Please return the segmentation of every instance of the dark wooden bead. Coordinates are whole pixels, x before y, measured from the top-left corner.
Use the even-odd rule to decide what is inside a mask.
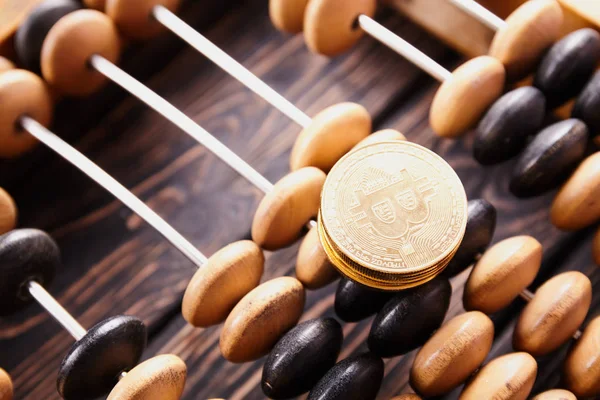
[[[463,271],[475,262],[477,256],[485,250],[491,242],[495,231],[497,216],[496,208],[490,203],[483,199],[475,199],[468,202],[468,216],[465,234],[458,250],[450,262],[441,275],[447,278],[454,277]]]
[[[94,399],[107,393],[117,384],[119,375],[134,368],[140,360],[147,343],[147,330],[143,322],[135,317],[127,316],[115,316],[102,321],[91,328],[83,338],[73,344],[67,355],[63,359],[58,373],[57,386],[58,391],[65,400],[74,399],[81,400]]]
[[[580,119],[585,122],[592,136],[597,136],[600,132],[600,71],[597,71],[592,78],[587,84],[577,99],[572,111],[572,117]]]
[[[45,232],[34,229],[17,229],[0,236],[0,315],[4,316],[12,314],[30,303],[32,299],[25,287],[26,282],[34,280],[43,285],[47,285],[53,280],[56,269],[61,265],[59,248],[53,239]]]
[[[600,33],[587,27],[573,32],[554,44],[550,50],[542,60],[534,79],[534,85],[546,95],[548,109],[552,109],[561,105],[578,94],[583,88],[593,74],[600,59]]]
[[[393,293],[375,290],[343,277],[339,282],[335,297],[334,307],[337,315],[345,322],[356,322],[366,318],[378,312],[383,306],[393,295]]]
[[[375,399],[382,383],[384,372],[384,364],[382,359],[368,352],[361,354],[349,357],[336,364],[316,385],[309,394],[308,400],[368,400]]]
[[[423,345],[441,325],[448,309],[452,292],[451,285],[447,279],[439,278],[413,289],[402,292],[389,300],[375,318],[371,327],[368,339],[369,349],[375,354],[382,357],[392,357],[404,354]]]
[[[509,159],[517,155],[525,146],[528,137],[538,132],[542,125],[545,115],[546,102],[545,97],[540,90],[530,86],[518,88],[507,93],[497,100],[487,112],[477,126],[473,149],[475,159],[482,165],[493,165]]]
[[[340,324],[334,318],[318,318],[301,323],[281,338],[269,355],[263,368],[262,381],[263,392],[269,397],[275,399],[286,399],[298,396],[309,391],[335,364],[343,343],[343,332]]]
[[[568,119],[549,126],[540,132],[524,151],[514,168],[510,184],[510,190],[515,196],[524,198],[539,195],[560,185],[570,174],[577,165],[583,160],[588,140],[588,130],[585,124],[577,119]]]

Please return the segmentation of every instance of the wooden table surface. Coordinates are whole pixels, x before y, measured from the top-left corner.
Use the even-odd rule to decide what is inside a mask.
[[[0,183],[14,195],[20,210],[20,226],[47,229],[61,246],[64,266],[48,289],[86,328],[115,313],[136,315],[148,323],[150,335],[146,358],[161,353],[173,353],[183,358],[189,369],[184,399],[264,399],[259,385],[263,360],[238,366],[222,359],[218,348],[219,326],[209,329],[193,329],[180,316],[180,301],[195,267],[147,225],[80,172],[42,147],[23,159],[0,164]],[[532,235],[544,245],[544,263],[536,285],[561,270],[581,270],[591,278],[596,293],[600,284],[600,273],[590,257],[591,230],[573,234],[560,233],[549,224],[548,211],[553,194],[526,201],[516,199],[506,190],[513,161],[491,168],[482,168],[471,158],[472,135],[456,141],[436,139],[428,124],[428,108],[439,84],[373,39],[365,38],[344,56],[331,60],[308,53],[301,36],[290,37],[277,32],[268,21],[266,1],[253,0],[226,7],[226,14],[206,31],[208,37],[310,115],[336,102],[353,101],[364,105],[374,117],[375,128],[396,128],[413,141],[438,152],[458,171],[470,198],[484,197],[498,208],[498,226],[494,241],[520,234]],[[261,192],[163,118],[112,85],[87,101],[65,101],[60,107],[54,129],[137,194],[208,256],[230,242],[248,237],[254,210],[261,198]],[[225,143],[273,182],[288,173],[288,157],[299,127],[191,49],[185,47],[171,34],[149,43],[137,44],[125,57],[124,66]],[[0,320],[0,363],[14,378],[17,399],[58,399],[55,383],[58,366],[73,340],[36,303],[22,313]],[[448,67],[457,66],[461,58],[432,37],[393,12],[384,10],[379,18],[385,25]],[[386,377],[380,392],[381,400],[411,390],[406,380],[414,353],[386,360]],[[509,309],[494,316],[496,339],[490,358],[511,351],[511,333],[523,301],[517,299]],[[539,361],[539,373],[534,392],[560,385],[560,367],[569,344]],[[334,313],[332,308],[336,283],[308,293],[303,320]],[[293,273],[298,245],[267,255],[264,279]],[[341,358],[364,349],[371,320],[344,325],[345,340]],[[209,13],[195,2],[181,14],[195,25],[202,26],[224,3]],[[462,312],[462,289],[465,273],[453,280],[454,292],[448,318]],[[595,295],[588,320],[598,313],[600,295]]]

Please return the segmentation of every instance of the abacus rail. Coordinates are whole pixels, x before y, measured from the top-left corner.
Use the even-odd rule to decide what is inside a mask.
[[[506,26],[506,22],[475,1],[471,0],[448,0],[466,13],[472,16],[480,21],[494,31],[498,31]]]

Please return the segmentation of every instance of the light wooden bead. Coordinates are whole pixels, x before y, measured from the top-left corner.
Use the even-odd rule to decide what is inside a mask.
[[[403,395],[396,396],[389,400],[421,400],[423,399],[419,396],[415,394],[401,394]]]
[[[0,400],[12,400],[14,395],[13,390],[13,385],[10,376],[4,370],[0,368]]]
[[[15,65],[9,60],[6,58],[0,56],[0,73],[14,69],[15,69]]]
[[[465,313],[455,317],[443,325],[418,352],[410,373],[410,383],[416,392],[426,397],[441,395],[450,391],[468,378],[484,361],[491,348],[494,335],[494,326],[491,320],[484,314],[477,311]]]
[[[484,113],[501,95],[504,87],[505,79],[504,67],[497,59],[487,56],[480,56],[465,63],[455,70],[450,78],[442,83],[433,100],[430,111],[430,124],[437,135],[446,138],[455,138],[464,134],[469,129],[477,124]]]
[[[600,202],[596,200],[600,197],[600,151],[584,160],[565,184],[560,190],[555,198],[551,208],[551,219],[553,224],[560,229],[570,231],[578,230],[586,227],[600,220]]]
[[[46,127],[51,123],[53,109],[53,102],[49,91],[45,83],[36,75],[28,71],[18,69],[0,73],[0,103],[2,107],[0,114],[0,158],[14,158],[30,150],[36,145],[37,141],[33,136],[19,129],[19,119],[26,114]]]
[[[542,259],[542,246],[535,238],[528,236],[518,236],[503,240],[486,251],[473,269],[465,286],[463,301],[466,310],[477,310],[489,314],[495,313],[507,306],[525,289],[533,282],[540,268]]]
[[[226,246],[210,257],[207,263],[198,269],[187,286],[182,303],[182,313],[185,319],[192,325],[198,327],[206,327],[223,322],[233,308],[243,297],[260,283],[264,268],[264,256],[262,251],[253,241],[240,241]]]
[[[564,379],[568,388],[579,397],[591,397],[600,395],[600,316],[593,319],[584,330],[582,335],[575,343],[565,361],[564,368]]]
[[[537,362],[532,356],[526,353],[521,352],[504,355],[494,359],[484,366],[464,388],[459,398],[461,400],[478,400],[483,399],[506,400],[526,400],[533,387],[537,373]]]
[[[83,0],[83,4],[88,8],[94,9],[100,11],[104,11],[105,9],[106,4],[106,0]]]
[[[503,63],[509,80],[513,81],[523,78],[533,71],[540,59],[548,48],[558,39],[561,32],[563,17],[562,9],[556,0],[532,0],[526,2],[512,13],[505,21],[506,25],[496,32],[490,48],[489,54]]]
[[[335,163],[358,143],[371,133],[371,118],[367,110],[361,105],[354,103],[339,103],[323,110],[312,119],[312,123],[301,132],[296,140],[292,150],[290,161],[291,170],[294,171],[307,166],[314,166],[328,173]]]
[[[298,322],[303,311],[305,300],[305,292],[301,282],[294,278],[288,277],[281,277],[266,282],[256,288],[249,293],[237,304],[228,317],[221,332],[220,341],[220,348],[223,355],[229,361],[238,363],[256,360],[269,352],[280,338],[284,334]]]
[[[179,400],[183,392],[186,380],[187,370],[185,363],[179,357],[172,355],[159,355],[148,360],[140,364],[130,371],[117,384],[108,396],[107,400]]]
[[[590,307],[592,292],[591,282],[583,273],[575,271],[570,271],[558,275],[545,282],[537,291],[534,297],[526,306],[521,313],[514,331],[513,346],[516,350],[525,351],[535,356],[545,355],[555,350],[567,341],[577,330],[582,323]]]
[[[572,393],[566,390],[562,389],[553,389],[548,391],[541,393],[533,397],[531,400],[577,400],[577,397]]]
[[[106,83],[106,78],[89,66],[89,61],[92,55],[100,55],[113,63],[117,61],[120,53],[120,41],[116,27],[112,21],[104,14],[95,10],[79,10],[62,17],[50,30],[43,44],[41,58],[42,73],[47,82],[64,94],[75,96],[85,96],[93,93]]]
[[[0,235],[5,233],[15,228],[17,221],[17,208],[15,203],[13,199],[4,189],[0,188]]]
[[[252,239],[263,248],[269,250],[275,250],[290,245],[297,239],[307,223],[316,215],[320,204],[320,195],[326,176],[321,170],[313,167],[306,167],[287,175],[275,184],[274,189],[263,198],[259,205],[255,214],[252,226]]]
[[[269,13],[271,21],[276,28],[281,31],[295,34],[301,32],[303,29],[305,11],[309,0],[269,0]]]
[[[181,0],[106,0],[105,11],[108,16],[115,22],[119,29],[127,38],[139,40],[151,39],[165,30],[164,26],[157,21],[153,16],[152,10],[157,6],[162,6],[175,13],[179,7]]]
[[[306,44],[310,50],[316,53],[332,57],[340,54],[351,48],[365,33],[357,26],[357,18],[362,14],[373,17],[376,10],[376,0],[311,0],[308,4],[304,18],[304,32]]]
[[[400,132],[396,130],[392,129],[385,129],[373,133],[362,140],[357,144],[356,144],[352,150],[355,150],[367,146],[371,144],[379,143],[389,141],[403,141],[407,140],[405,136]]]
[[[340,277],[337,271],[332,265],[323,248],[319,238],[318,232],[316,228],[312,228],[303,240],[298,252],[296,267],[296,277],[306,288],[315,290],[325,286],[334,281]]]

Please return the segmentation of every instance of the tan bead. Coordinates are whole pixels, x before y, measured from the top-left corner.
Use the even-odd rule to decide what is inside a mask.
[[[296,277],[306,288],[314,290],[323,287],[339,278],[339,274],[329,260],[321,244],[318,233],[317,228],[312,228],[303,240],[298,252],[296,267]]]
[[[354,103],[339,103],[323,110],[313,118],[312,123],[301,132],[296,140],[292,150],[290,161],[291,170],[294,171],[307,166],[313,166],[327,172],[332,168],[334,164],[357,144],[371,133],[371,118],[367,110],[361,105]]]
[[[106,0],[83,0],[83,4],[88,8],[93,9],[100,11],[104,11],[105,9],[106,4]]]
[[[13,385],[10,376],[6,372],[6,371],[0,368],[0,400],[12,400],[14,395],[13,390]]]
[[[309,0],[269,0],[269,13],[271,21],[276,28],[281,31],[295,34],[301,32],[303,29],[305,11]]]
[[[496,32],[490,48],[489,54],[499,60],[505,66],[508,80],[513,81],[523,78],[533,71],[540,59],[551,45],[558,40],[561,30],[563,19],[562,9],[556,0],[532,0],[526,2],[512,13],[505,21],[506,25]]]
[[[410,373],[410,382],[415,391],[425,397],[436,396],[449,392],[469,377],[484,361],[491,348],[494,335],[494,326],[491,320],[484,313],[474,311],[458,315],[444,324],[424,345],[417,354]]]
[[[526,353],[521,352],[504,355],[494,359],[479,370],[472,380],[464,388],[459,398],[461,400],[479,400],[483,399],[506,400],[526,400],[533,387],[536,378],[537,370],[537,362],[532,356]]]
[[[316,215],[320,204],[320,195],[326,176],[321,170],[313,167],[306,167],[289,174],[276,183],[273,190],[265,196],[259,205],[255,214],[252,226],[252,239],[263,248],[269,250],[276,250],[291,244],[297,239],[307,223]]]
[[[105,12],[115,23],[123,34],[128,38],[142,40],[154,37],[166,29],[153,17],[152,11],[155,6],[162,6],[175,13],[179,7],[181,0],[106,0]]]
[[[497,59],[487,56],[480,56],[465,63],[455,70],[450,77],[439,88],[433,100],[430,111],[430,124],[437,135],[446,138],[455,138],[464,134],[467,130],[476,125],[485,111],[501,96],[504,87],[505,77],[504,67]]]
[[[42,74],[49,84],[64,94],[75,96],[86,96],[96,91],[106,82],[106,78],[89,66],[89,61],[92,55],[100,55],[112,62],[116,62],[120,53],[120,40],[114,23],[104,14],[95,10],[79,10],[62,17],[50,30],[43,44],[41,58]]]
[[[575,343],[565,361],[564,368],[564,380],[568,389],[579,397],[592,397],[600,395],[600,315],[591,321],[584,330],[582,335]]]
[[[140,364],[130,371],[117,384],[108,396],[107,400],[179,400],[183,392],[186,380],[187,370],[185,363],[179,357],[172,355],[159,355],[148,360]]]
[[[525,289],[533,282],[540,268],[542,259],[542,246],[535,238],[528,236],[518,236],[503,240],[486,251],[473,269],[465,286],[463,297],[463,302],[466,310],[477,310],[489,314],[495,313],[507,306]]]
[[[534,297],[526,306],[521,313],[514,331],[513,340],[513,346],[516,350],[525,351],[535,356],[548,354],[562,345],[575,333],[585,318],[590,306],[592,289],[590,280],[583,273],[576,271],[570,271],[558,275],[545,282],[537,291]]]
[[[355,150],[372,144],[389,141],[403,141],[407,140],[405,136],[400,132],[396,130],[392,129],[385,129],[373,133],[362,140],[357,144],[356,144],[352,150]]]
[[[419,396],[415,394],[401,394],[403,395],[396,396],[389,400],[421,400],[423,399]]]
[[[17,219],[17,208],[15,203],[13,199],[4,189],[0,188],[0,235],[8,232],[16,227]]]
[[[6,58],[0,56],[0,73],[5,72],[10,70],[15,69],[15,65],[9,60]]]
[[[220,348],[223,355],[229,361],[238,363],[255,360],[267,354],[283,334],[296,325],[303,311],[305,300],[305,292],[303,286],[297,279],[290,277],[280,277],[266,282],[256,288],[249,293],[237,304],[228,317],[221,332],[220,341]]]
[[[590,156],[582,162],[573,174],[557,194],[552,205],[550,216],[553,224],[558,228],[562,230],[572,231],[581,229],[593,224],[600,219],[600,202],[596,200],[600,197],[600,151]]]
[[[572,393],[566,390],[562,389],[552,389],[534,396],[531,400],[577,400],[576,396]]]
[[[304,14],[304,32],[306,44],[310,50],[316,53],[332,57],[340,54],[351,48],[365,33],[357,26],[357,18],[362,14],[373,17],[376,10],[376,0],[310,0]]]
[[[262,251],[253,241],[240,241],[226,246],[210,257],[207,263],[199,268],[189,283],[185,292],[182,304],[182,313],[185,319],[192,325],[198,327],[206,327],[223,322],[233,308],[243,297],[260,283],[264,268],[264,256]]]
[[[0,73],[0,104],[2,104],[2,112],[0,112],[0,158],[14,158],[30,150],[37,144],[37,140],[31,135],[19,129],[19,118],[25,115],[29,116],[45,126],[49,125],[52,119],[53,107],[52,99],[47,86],[38,76],[28,71],[18,69]]]

